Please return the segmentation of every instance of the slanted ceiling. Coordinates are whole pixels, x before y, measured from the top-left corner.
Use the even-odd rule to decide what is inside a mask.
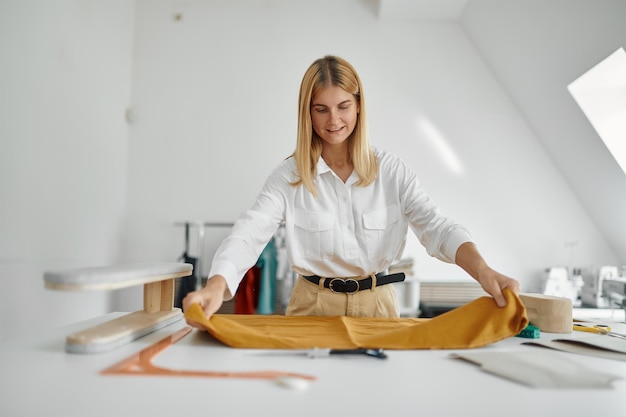
[[[377,3],[378,14],[380,18],[389,18],[411,20],[455,21],[459,19],[468,1],[469,0],[378,0]]]
[[[626,15],[626,2],[615,0],[603,0],[592,2],[577,0],[551,2],[502,0],[361,0],[376,12],[379,18],[421,22],[457,22],[465,32],[532,128],[550,156],[618,257],[626,264],[626,177],[565,89],[568,84],[620,47],[626,47],[626,26],[621,23]],[[530,74],[527,70],[529,65],[537,67]]]

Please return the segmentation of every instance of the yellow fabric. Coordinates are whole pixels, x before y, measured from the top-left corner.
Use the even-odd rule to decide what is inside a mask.
[[[316,316],[279,316],[214,314],[208,321],[199,305],[192,305],[185,313],[186,320],[199,324],[218,340],[231,347],[241,348],[290,349],[307,349],[316,347],[338,349],[369,348],[400,349],[457,349],[481,347],[518,334],[527,326],[528,320],[525,309],[518,296],[511,291],[505,290],[507,306],[500,309],[491,297],[482,297],[432,319],[402,318],[326,317]]]

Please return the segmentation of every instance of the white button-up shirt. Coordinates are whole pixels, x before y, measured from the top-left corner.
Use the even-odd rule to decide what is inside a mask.
[[[246,271],[257,262],[258,257],[281,223],[284,223],[288,263],[297,274],[330,277],[355,277],[383,271],[402,257],[409,226],[430,255],[453,264],[457,249],[462,243],[471,241],[471,237],[465,228],[442,215],[422,187],[414,172],[398,156],[374,148],[379,164],[379,173],[375,181],[366,187],[356,185],[358,177],[354,171],[345,183],[332,171],[320,156],[315,183],[318,195],[314,196],[302,185],[295,187],[289,184],[298,180],[294,157],[287,158],[270,175],[252,207],[243,213],[236,222],[231,233],[218,248],[211,266],[209,276],[218,274],[224,276],[233,295]]]

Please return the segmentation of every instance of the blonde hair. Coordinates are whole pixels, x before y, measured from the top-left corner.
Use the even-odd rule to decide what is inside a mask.
[[[353,95],[359,107],[359,111],[355,128],[348,140],[348,146],[351,159],[359,179],[357,185],[366,186],[372,183],[378,175],[378,162],[370,146],[367,132],[366,117],[366,108],[361,81],[355,69],[344,59],[334,56],[328,55],[313,62],[304,75],[300,86],[298,116],[298,131],[296,148],[293,155],[296,161],[299,178],[296,182],[292,183],[293,186],[303,185],[314,195],[318,194],[313,180],[316,175],[317,163],[322,152],[322,141],[312,128],[311,113],[311,102],[316,93],[325,87],[336,86]]]

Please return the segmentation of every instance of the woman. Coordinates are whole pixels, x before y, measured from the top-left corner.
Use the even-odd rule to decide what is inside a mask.
[[[398,308],[393,283],[403,279],[396,276],[386,276],[383,272],[402,256],[408,226],[414,232],[429,254],[445,262],[456,263],[481,284],[501,308],[506,302],[501,291],[507,287],[519,293],[519,282],[490,268],[478,251],[469,234],[463,227],[444,217],[423,190],[413,171],[398,157],[370,146],[366,129],[366,106],[360,79],[353,66],[339,57],[327,56],[315,61],[305,73],[300,87],[297,146],[293,155],[282,162],[268,178],[254,205],[237,220],[230,235],[222,242],[214,257],[206,286],[187,295],[183,302],[183,309],[194,303],[200,304],[208,318],[217,311],[225,299],[232,298],[244,273],[252,266],[280,224],[284,222],[289,264],[298,276],[285,314],[300,315],[343,315],[373,317],[398,317]]]

